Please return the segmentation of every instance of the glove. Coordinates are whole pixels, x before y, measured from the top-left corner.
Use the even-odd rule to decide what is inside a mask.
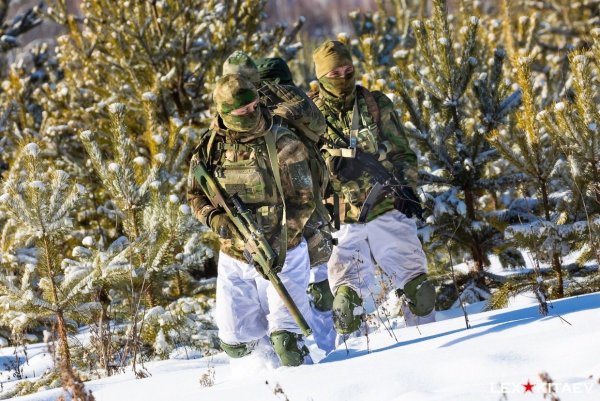
[[[402,197],[396,197],[394,204],[395,209],[401,212],[406,216],[410,218],[414,216],[423,221],[423,209],[421,205],[420,201],[414,192],[410,187],[405,187],[403,193],[407,195]]]
[[[211,217],[210,223],[210,228],[223,239],[233,239],[237,237],[241,237],[236,227],[227,216],[227,215],[223,213],[219,213]]]
[[[354,181],[358,179],[362,174],[363,170],[360,165],[355,159],[351,158],[344,157],[338,156],[334,156],[331,162],[332,168],[332,172],[342,179],[349,181]]]

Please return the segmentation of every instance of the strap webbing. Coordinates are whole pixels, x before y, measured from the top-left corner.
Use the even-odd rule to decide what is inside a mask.
[[[354,103],[352,120],[351,123],[351,127],[349,135],[349,149],[356,149],[358,140],[358,134],[360,127],[360,114],[358,102],[358,94],[356,94]]]
[[[206,149],[207,161],[209,165],[212,164],[212,148],[216,135],[217,131],[215,130],[211,130],[211,134]]]
[[[277,127],[272,127],[274,128],[266,132],[265,139],[266,145],[270,163],[277,189],[281,198],[283,206],[283,209],[281,225],[281,231],[278,256],[277,261],[277,266],[282,267],[285,261],[287,249],[287,225],[286,204],[281,182],[279,165],[275,137],[273,131]]]

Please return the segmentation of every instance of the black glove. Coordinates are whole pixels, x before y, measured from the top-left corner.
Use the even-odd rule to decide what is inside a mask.
[[[354,158],[350,158],[338,156],[333,156],[332,161],[333,173],[339,177],[344,180],[351,181],[357,180],[362,174],[363,170],[360,164]]]
[[[405,215],[410,218],[414,216],[423,221],[423,209],[419,199],[411,188],[407,186],[404,186],[400,196],[396,196],[394,204],[396,210],[400,211]]]

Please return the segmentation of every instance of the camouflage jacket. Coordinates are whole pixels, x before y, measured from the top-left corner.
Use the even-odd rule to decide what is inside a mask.
[[[333,245],[331,230],[331,217],[323,203],[329,184],[329,173],[318,144],[326,131],[326,124],[324,116],[311,99],[298,87],[291,85],[284,85],[265,82],[259,92],[262,101],[271,111],[275,115],[280,117],[286,121],[304,144],[308,152],[309,158],[309,167],[311,171],[314,189],[316,207],[305,227],[303,235],[307,242],[311,267],[318,266],[328,261],[332,253]]]
[[[223,212],[212,205],[195,180],[193,172],[200,160],[204,162],[224,191],[225,196],[237,193],[252,212],[258,225],[262,229],[274,250],[278,250],[283,208],[283,203],[274,180],[265,140],[266,131],[254,136],[248,141],[236,140],[235,133],[225,129],[219,124],[213,124],[213,128],[218,125],[211,148],[207,149],[211,130],[204,137],[191,158],[187,198],[197,219],[205,225],[210,226],[210,220],[215,214]],[[279,123],[274,123],[269,130],[274,134],[276,143],[282,188],[286,204],[288,249],[297,245],[301,240],[304,227],[315,207],[315,199],[306,148],[294,133]],[[243,261],[244,238],[225,239],[220,238],[221,250],[231,256]]]
[[[360,116],[359,127],[359,133],[357,137],[357,147],[363,151],[374,154],[379,154],[379,159],[389,171],[404,179],[410,185],[416,188],[417,172],[417,160],[416,155],[410,147],[403,128],[396,113],[392,102],[386,95],[380,92],[371,92],[357,85],[356,90],[357,102]],[[323,153],[331,175],[331,184],[334,191],[342,196],[345,203],[345,215],[341,218],[348,223],[356,222],[360,213],[360,209],[372,186],[369,174],[363,171],[356,180],[347,180],[336,174],[334,164],[337,158],[328,151],[332,146],[325,144]],[[345,138],[340,138],[329,126],[325,137],[327,142],[334,143],[342,147],[347,147],[353,114],[354,98],[348,103],[344,104],[323,94],[312,94],[313,99],[328,121],[332,125],[340,132],[344,134]],[[371,209],[367,218],[367,222],[394,208],[394,199],[386,197],[379,200]]]

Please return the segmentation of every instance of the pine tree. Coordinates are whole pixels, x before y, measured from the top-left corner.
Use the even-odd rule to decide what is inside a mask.
[[[524,246],[534,251],[537,259],[550,261],[557,278],[555,297],[563,297],[563,279],[561,262],[560,258],[561,254],[559,227],[557,223],[557,214],[550,198],[553,190],[552,180],[555,169],[560,160],[561,155],[559,149],[549,136],[543,126],[536,122],[536,117],[541,107],[536,99],[542,99],[534,90],[530,71],[531,59],[526,57],[521,57],[513,62],[516,66],[516,79],[523,94],[522,107],[516,114],[516,128],[506,131],[494,131],[491,136],[492,143],[512,165],[525,174],[540,198],[532,199],[532,206],[538,206],[541,216],[532,221],[524,220],[519,214],[517,225],[507,227],[507,235],[514,240],[516,246]],[[531,211],[537,209],[531,206]]]
[[[131,271],[125,277],[125,283],[133,282],[135,287],[130,289],[132,295],[126,304],[131,308],[130,315],[144,317],[143,311],[136,309],[139,302],[138,296],[143,294],[145,307],[149,309],[148,314],[152,315],[152,308],[173,300],[165,296],[163,286],[169,286],[173,281],[177,290],[173,297],[184,297],[182,275],[186,273],[183,256],[177,257],[185,244],[194,256],[193,262],[201,262],[210,254],[203,242],[203,237],[194,234],[204,231],[191,215],[189,207],[181,202],[178,194],[183,178],[181,173],[186,151],[197,137],[194,128],[171,124],[170,131],[162,130],[153,116],[155,97],[150,93],[145,93],[143,102],[147,120],[153,127],[154,134],[151,144],[154,148],[155,157],[151,160],[140,154],[132,138],[136,137],[135,133],[131,133],[126,125],[126,114],[125,105],[115,102],[108,107],[112,117],[111,135],[106,139],[111,146],[112,159],[103,155],[93,132],[87,131],[81,132],[81,139],[93,166],[115,207],[115,211],[123,223],[123,232],[129,240]],[[132,325],[137,328],[139,323],[135,317]],[[156,336],[160,330],[150,331]],[[154,342],[154,337],[145,339]],[[190,244],[190,239],[197,241]]]
[[[520,103],[520,92],[511,90],[503,81],[503,65],[505,54],[501,48],[496,49],[490,62],[486,64],[489,54],[484,42],[478,38],[480,20],[476,17],[463,18],[459,42],[454,38],[444,1],[434,1],[432,18],[425,21],[416,20],[412,24],[417,44],[417,53],[407,72],[395,67],[391,72],[396,85],[395,90],[404,104],[409,120],[406,124],[407,131],[417,142],[422,153],[421,177],[425,187],[427,203],[431,209],[432,249],[445,248],[449,242],[453,253],[468,251],[479,273],[488,263],[487,255],[493,250],[503,246],[502,234],[487,221],[487,214],[479,199],[485,192],[508,186],[523,179],[522,174],[488,174],[488,167],[500,157],[485,135],[503,124],[506,116]],[[479,75],[473,83],[473,92],[467,91],[476,71]],[[405,79],[409,73],[412,80]]]
[[[43,48],[33,66],[16,70],[3,84],[4,92],[0,93],[2,125],[11,136],[0,140],[0,145],[12,150],[18,142],[34,138],[43,151],[44,169],[63,171],[85,186],[88,191],[71,215],[70,223],[55,240],[63,240],[53,268],[76,276],[81,304],[95,307],[94,313],[80,316],[65,310],[71,327],[86,322],[98,326],[100,341],[89,350],[76,349],[76,354],[92,352],[98,355],[99,366],[110,374],[111,364],[118,359],[123,364],[139,361],[140,351],[163,357],[179,345],[214,349],[214,324],[207,313],[214,305],[209,295],[214,289],[214,280],[202,280],[204,266],[213,255],[207,230],[191,216],[189,207],[181,202],[185,188],[188,157],[202,128],[210,119],[210,92],[226,56],[240,48],[254,55],[292,58],[301,46],[295,39],[302,22],[289,29],[284,25],[265,26],[264,1],[239,0],[228,2],[205,0],[133,2],[127,7],[115,7],[111,0],[82,1],[80,14],[75,15],[64,0],[50,1],[47,16],[64,27],[64,33],[58,40],[56,60]],[[24,261],[34,265],[38,259],[39,247],[32,243],[22,246],[23,229],[17,220],[5,210],[0,210],[1,269],[9,284],[37,282],[22,266]],[[22,325],[26,304],[17,303],[13,312],[4,316],[1,324],[15,330],[38,327],[33,316]],[[5,177],[19,177],[21,166],[12,155]],[[39,203],[49,202],[50,192],[39,196]],[[11,294],[0,291],[0,296],[17,296],[13,285]],[[44,76],[40,82],[30,78]],[[112,338],[113,344],[106,343],[105,338]]]
[[[0,1],[0,78],[2,82],[0,89],[0,175],[9,168],[16,151],[20,142],[27,143],[27,141],[34,138],[42,118],[40,108],[30,100],[32,93],[44,83],[57,78],[48,51],[48,46],[44,44],[36,45],[28,51],[22,50],[22,41],[20,37],[42,23],[42,12],[39,6],[31,8],[9,20],[7,18],[10,1]],[[9,52],[17,59],[9,65]]]
[[[600,267],[600,243],[598,239],[600,232],[600,138],[598,126],[600,122],[600,111],[598,107],[600,96],[600,87],[597,82],[600,48],[597,42],[592,51],[586,53],[576,52],[571,55],[572,88],[573,98],[571,102],[558,102],[551,108],[538,115],[538,119],[567,157],[569,178],[567,182],[571,197],[564,207],[564,218],[569,224],[563,228],[564,235],[574,237],[575,248],[581,248],[582,252],[578,262],[583,263],[589,260],[596,260]],[[600,36],[600,31],[595,30],[596,37]]]
[[[384,1],[379,0],[375,12],[365,12],[353,11],[348,15],[353,29],[353,39],[348,35],[344,34],[338,35],[338,39],[350,45],[353,54],[357,61],[358,70],[362,73],[356,80],[363,86],[371,90],[389,90],[388,85],[394,85],[389,80],[389,69],[396,65],[405,69],[413,58],[415,43],[414,35],[409,21],[418,16],[423,19],[425,10],[425,2],[392,0]]]
[[[71,317],[76,321],[83,321],[94,305],[85,302],[85,284],[79,275],[64,269],[60,262],[72,223],[72,214],[78,201],[85,193],[85,188],[79,184],[73,183],[68,174],[61,170],[49,169],[39,159],[40,149],[36,143],[30,143],[24,147],[17,162],[25,174],[15,174],[10,176],[3,186],[2,207],[14,224],[19,225],[14,235],[18,237],[18,244],[31,249],[20,280],[2,273],[0,285],[1,302],[5,311],[2,316],[3,324],[8,323],[13,331],[24,330],[34,323],[43,322],[56,326],[60,359],[71,367],[70,353],[67,335]]]

